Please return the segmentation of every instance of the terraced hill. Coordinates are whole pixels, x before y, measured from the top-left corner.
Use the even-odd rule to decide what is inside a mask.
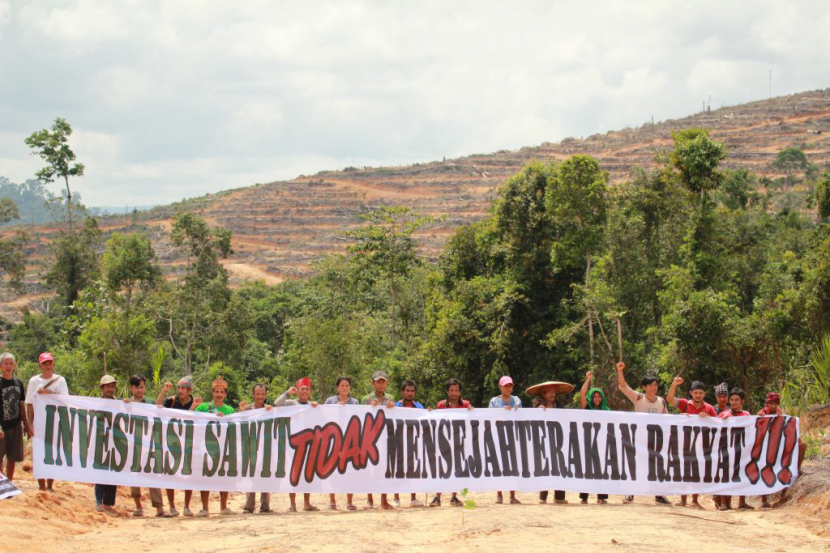
[[[311,274],[314,261],[330,253],[343,251],[348,243],[341,233],[360,224],[359,214],[379,205],[405,205],[445,219],[438,225],[427,229],[418,237],[428,256],[436,258],[447,237],[460,225],[484,218],[500,183],[530,160],[564,159],[577,153],[595,156],[614,182],[625,180],[633,167],[653,167],[655,154],[671,147],[671,131],[692,127],[707,127],[715,138],[725,141],[730,155],[724,164],[731,168],[745,168],[774,177],[769,165],[777,153],[788,146],[805,145],[809,161],[823,168],[830,163],[830,88],[698,113],[685,118],[616,131],[532,147],[400,167],[352,168],[248,187],[187,201],[185,205],[211,222],[233,230],[235,254],[226,264],[236,282],[259,278],[268,283]],[[37,285],[37,275],[53,228],[28,228],[33,240],[27,297],[13,298],[8,291],[0,292],[0,315],[15,319],[19,308],[46,293]],[[170,218],[181,205],[173,204],[143,213],[139,224],[150,231],[157,252],[169,275],[175,274],[179,259],[169,243]],[[136,222],[127,217],[111,217],[102,221],[105,231],[128,230]]]

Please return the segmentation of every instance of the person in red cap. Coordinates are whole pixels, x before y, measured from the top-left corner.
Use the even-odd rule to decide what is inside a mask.
[[[505,375],[501,377],[499,381],[500,395],[493,397],[488,404],[488,408],[498,408],[510,410],[520,409],[522,405],[520,398],[512,395],[514,384],[510,376]],[[515,491],[510,491],[510,504],[520,504],[521,502],[515,497]],[[500,490],[497,494],[496,503],[503,504],[503,495]]]
[[[61,376],[54,374],[55,365],[54,358],[51,353],[45,352],[40,354],[39,359],[39,367],[41,371],[41,375],[35,375],[29,380],[26,397],[29,432],[30,437],[34,437],[34,406],[35,394],[49,394],[68,395],[69,393],[67,384],[65,379]],[[39,489],[43,491],[53,492],[53,479],[38,479]]]
[[[317,407],[318,403],[311,400],[312,388],[312,383],[308,377],[302,377],[296,381],[296,385],[291,387],[274,401],[274,405],[277,407],[300,405],[309,405],[312,407]],[[304,511],[319,511],[319,509],[311,504],[310,499],[311,493],[304,493]],[[289,511],[293,512],[297,512],[296,501],[296,493],[289,493],[290,504]],[[288,397],[294,395],[298,396],[296,400]],[[348,502],[351,504],[351,497]]]
[[[765,407],[756,414],[759,416],[780,416],[786,414],[780,409],[781,395],[774,392],[769,392],[765,399]],[[797,464],[798,470],[798,474],[801,475],[801,468],[806,452],[806,446],[799,435],[798,445],[799,449],[798,460]],[[771,507],[768,500],[769,495],[761,495],[761,508],[766,509]]]

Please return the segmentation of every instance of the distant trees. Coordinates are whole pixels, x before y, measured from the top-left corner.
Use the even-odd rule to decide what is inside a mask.
[[[785,182],[788,187],[794,186],[796,182],[796,178],[798,173],[806,171],[810,165],[808,160],[803,150],[795,147],[788,147],[777,154],[775,160],[769,165],[775,169],[781,171],[785,174]]]
[[[10,286],[19,290],[22,287],[25,274],[25,256],[23,252],[23,247],[26,241],[26,234],[18,230],[14,238],[8,239],[0,238],[0,279],[7,275]],[[5,197],[0,200],[0,225],[4,224],[15,219],[19,218],[18,210],[14,202]]]

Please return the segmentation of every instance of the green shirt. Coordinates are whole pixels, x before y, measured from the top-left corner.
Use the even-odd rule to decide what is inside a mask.
[[[221,413],[224,415],[229,415],[234,413],[235,411],[230,405],[224,404],[220,407],[215,406],[213,402],[207,403],[202,403],[198,405],[194,410],[198,412]]]
[[[378,397],[375,392],[373,392],[365,396],[364,396],[361,403],[364,405],[370,405],[373,400],[376,399],[378,400],[378,405],[385,406],[390,402],[394,403],[395,399],[391,396],[385,393],[383,397]]]

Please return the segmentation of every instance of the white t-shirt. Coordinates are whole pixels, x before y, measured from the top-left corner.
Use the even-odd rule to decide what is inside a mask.
[[[635,412],[658,414],[667,414],[668,412],[665,400],[661,397],[657,396],[654,402],[648,400],[645,394],[638,394],[639,396],[636,402],[634,402],[634,408]]]
[[[55,380],[48,388],[48,390],[55,394],[65,395],[69,395],[68,387],[64,377],[54,374],[49,379],[45,379],[40,375],[33,376],[29,381],[26,392],[26,402],[33,405],[35,396],[40,389],[53,380]]]

